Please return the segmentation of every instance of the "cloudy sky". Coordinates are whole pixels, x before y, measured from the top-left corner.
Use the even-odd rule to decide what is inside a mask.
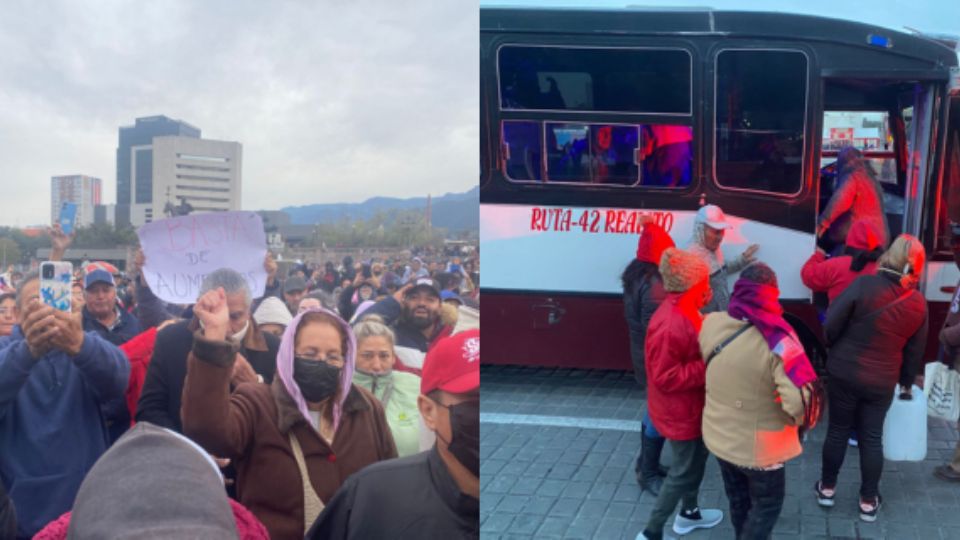
[[[89,2],[13,0],[0,8],[0,225],[44,224],[49,218],[50,176],[83,173],[103,179],[106,202],[116,202],[115,156],[119,125],[132,125],[136,117],[162,114],[197,125],[205,138],[239,141],[243,144],[243,208],[266,209],[317,202],[357,202],[376,195],[407,197],[469,190],[477,181],[478,147],[478,13],[476,0],[412,1],[375,0],[261,1],[240,0],[135,2],[108,0]]]

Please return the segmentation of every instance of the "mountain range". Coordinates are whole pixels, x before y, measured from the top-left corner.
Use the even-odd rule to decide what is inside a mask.
[[[360,203],[336,203],[286,207],[279,209],[290,216],[293,225],[306,225],[336,222],[346,217],[352,220],[364,220],[372,218],[377,212],[397,209],[406,210],[426,208],[427,197],[420,197],[404,199],[384,197],[374,197]],[[465,193],[449,193],[442,196],[432,198],[432,226],[447,229],[452,232],[457,231],[474,231],[479,229],[479,187],[475,187]]]

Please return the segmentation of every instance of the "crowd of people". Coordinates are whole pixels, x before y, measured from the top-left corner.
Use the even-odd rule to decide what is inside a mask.
[[[263,263],[268,278],[264,295],[255,298],[244,275],[228,267],[205,275],[195,305],[166,304],[152,292],[140,272],[148,263],[139,251],[125,275],[106,262],[85,263],[76,269],[71,312],[54,309],[41,300],[38,272],[5,274],[0,293],[0,537],[45,539],[133,537],[206,538],[315,538],[478,537],[479,531],[479,253],[386,259],[296,264],[283,276],[271,254]],[[53,260],[61,260],[72,239],[55,226],[50,230]]]
[[[823,445],[821,474],[812,493],[821,507],[832,507],[849,438],[856,442],[860,455],[859,515],[863,521],[876,521],[883,500],[878,488],[883,466],[882,434],[885,416],[894,399],[910,399],[913,385],[921,382],[928,325],[927,302],[917,288],[925,263],[924,245],[906,233],[887,243],[885,222],[874,215],[883,208],[875,193],[848,192],[843,186],[871,179],[856,168],[856,154],[852,154],[839,188],[817,230],[824,236],[838,220],[845,224],[831,257],[819,247],[799,272],[802,281],[814,292],[827,294],[823,317],[827,348],[828,385],[822,384],[796,330],[784,319],[776,273],[757,258],[759,246],[751,245],[738,257],[725,263],[720,248],[728,224],[722,209],[712,205],[701,207],[696,216],[693,235],[685,249],[678,249],[666,231],[653,222],[644,224],[635,256],[621,276],[636,380],[647,393],[647,412],[643,420],[640,454],[636,463],[637,481],[658,499],[639,538],[662,538],[666,522],[681,505],[671,527],[677,535],[715,526],[723,520],[722,510],[699,508],[698,493],[709,454],[717,457],[737,539],[764,539],[770,537],[783,505],[786,488],[785,463],[804,452],[805,432],[815,426],[823,409],[829,409],[827,435]],[[940,337],[946,352],[943,360],[953,366],[959,355],[960,295],[958,291]],[[960,458],[935,469],[938,478],[960,481]],[[672,461],[668,471],[659,464],[663,445],[671,447]],[[960,228],[953,227],[953,251],[960,267]],[[727,276],[738,275],[731,292]]]

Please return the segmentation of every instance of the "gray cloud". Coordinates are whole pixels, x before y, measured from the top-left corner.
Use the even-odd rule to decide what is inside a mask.
[[[243,207],[254,209],[317,202],[359,201],[373,195],[408,196],[466,190],[476,183],[478,157],[477,4],[464,0],[445,1],[272,2],[234,1],[192,2],[186,0],[149,3],[110,2],[88,3],[24,1],[6,5],[0,15],[0,162],[3,166],[0,224],[36,224],[49,219],[49,176],[84,172],[104,179],[106,199],[114,201],[117,128],[141,116],[164,114],[200,126],[204,137],[240,141],[244,146]]]

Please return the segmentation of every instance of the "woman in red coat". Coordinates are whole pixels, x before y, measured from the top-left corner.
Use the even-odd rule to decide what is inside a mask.
[[[804,284],[814,292],[826,292],[830,303],[860,275],[871,275],[876,273],[877,262],[883,252],[881,235],[872,222],[860,219],[851,226],[842,255],[829,258],[823,250],[819,249],[810,257],[801,269],[801,278]]]
[[[710,528],[722,521],[722,511],[714,509],[698,509],[698,489],[703,477],[708,452],[701,437],[701,422],[705,399],[705,363],[699,349],[698,336],[702,321],[700,310],[710,301],[709,269],[705,261],[697,255],[671,247],[665,251],[660,262],[660,271],[667,296],[650,320],[645,345],[645,358],[648,377],[648,412],[658,432],[668,440],[673,458],[670,469],[643,533],[644,538],[661,539],[664,525],[682,498],[682,508],[673,525],[674,532],[683,536],[698,528]]]

